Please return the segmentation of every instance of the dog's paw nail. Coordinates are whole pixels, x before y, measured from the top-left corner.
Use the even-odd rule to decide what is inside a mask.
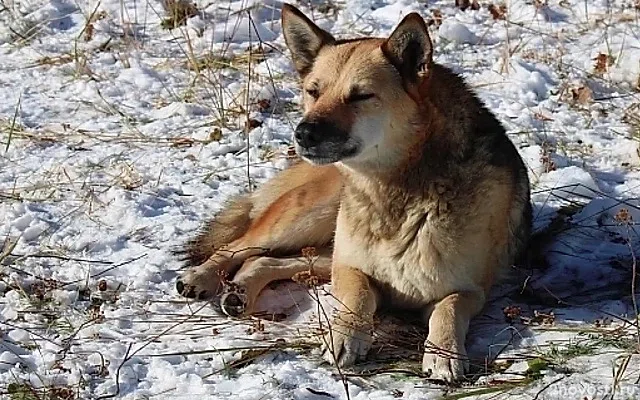
[[[176,289],[179,294],[188,298],[194,298],[196,297],[195,292],[193,286],[186,284],[181,280],[177,280],[176,285]]]

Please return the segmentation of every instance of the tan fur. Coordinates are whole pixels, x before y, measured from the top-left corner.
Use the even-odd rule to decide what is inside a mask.
[[[317,165],[297,163],[252,193],[236,199],[214,221],[221,221],[222,233],[210,228],[192,242],[188,254],[208,255],[206,262],[196,263],[178,282],[178,290],[186,296],[221,296],[222,310],[231,315],[251,313],[259,292],[271,281],[289,278],[309,268],[309,261],[299,255],[304,247],[315,246],[319,255],[312,267],[319,276],[328,278],[330,266],[333,292],[341,306],[325,339],[325,360],[347,367],[365,356],[373,340],[374,316],[381,304],[422,311],[429,328],[422,368],[437,378],[453,381],[462,377],[468,365],[464,344],[470,319],[480,311],[495,279],[523,251],[529,235],[531,216],[526,168],[498,121],[487,111],[458,76],[431,61],[432,50],[425,22],[416,14],[408,15],[388,39],[375,38],[353,41],[337,41],[288,4],[283,9],[283,31],[304,88],[304,117],[295,134],[296,151],[306,160]],[[220,274],[228,275],[229,285],[221,285]]]
[[[250,258],[268,255],[299,255],[303,247],[316,247],[318,253],[324,254],[332,241],[342,184],[340,175],[334,166],[315,167],[299,161],[253,193],[237,198],[208,224],[208,228],[197,238],[190,243],[186,254],[208,254],[203,263],[200,259],[188,260],[194,266],[185,273],[178,284],[178,291],[188,297],[208,298],[221,295],[226,280],[242,284],[242,274],[234,278],[241,265]],[[289,277],[300,271],[299,262],[289,259],[285,265],[291,264]],[[274,277],[249,290],[256,295],[271,281],[279,279]],[[325,262],[318,262],[319,275],[329,275]],[[262,260],[259,264],[267,277],[272,274]],[[244,312],[251,313],[253,302],[242,306]],[[218,245],[219,236],[234,239]],[[274,275],[281,275],[281,266],[274,266]],[[237,221],[243,225],[228,226],[227,221]],[[244,232],[236,239],[235,232]],[[256,283],[265,280],[252,278]],[[254,296],[250,294],[249,299],[255,300]]]

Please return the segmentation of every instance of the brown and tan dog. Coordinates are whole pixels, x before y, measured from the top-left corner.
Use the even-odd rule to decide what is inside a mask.
[[[454,72],[432,61],[432,45],[425,22],[417,13],[408,14],[389,37],[337,40],[289,4],[282,9],[283,32],[304,89],[304,117],[294,132],[296,151],[302,159],[254,192],[234,199],[185,250],[192,267],[177,282],[178,291],[186,296],[202,298],[220,296],[222,310],[231,315],[250,313],[260,291],[271,281],[285,279],[309,268],[309,262],[299,255],[303,247],[314,246],[320,257],[312,264],[316,274],[332,278],[332,291],[342,305],[325,340],[325,359],[345,367],[365,356],[372,342],[373,317],[383,301],[397,308],[422,310],[429,328],[422,368],[436,378],[452,381],[463,377],[468,364],[464,345],[470,319],[480,311],[494,279],[525,250],[531,223],[530,189],[525,165],[501,125]],[[231,281],[223,291],[222,275]]]

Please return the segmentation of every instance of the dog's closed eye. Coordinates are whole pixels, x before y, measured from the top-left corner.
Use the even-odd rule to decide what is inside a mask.
[[[306,89],[306,93],[311,97],[315,99],[318,99],[320,95],[319,90],[315,88],[308,88],[310,89]]]
[[[352,103],[365,101],[371,99],[376,95],[372,93],[353,93],[348,96],[346,100],[347,103]]]

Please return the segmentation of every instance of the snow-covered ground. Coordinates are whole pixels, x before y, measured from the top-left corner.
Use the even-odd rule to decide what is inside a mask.
[[[210,305],[179,298],[173,286],[181,265],[171,252],[193,234],[203,220],[215,213],[230,195],[253,188],[285,166],[292,128],[300,116],[296,77],[280,32],[280,1],[198,1],[186,24],[174,28],[159,0],[0,0],[0,244],[0,398],[18,399],[124,398],[343,399],[438,398],[445,394],[458,398],[589,399],[640,397],[637,317],[632,300],[633,273],[640,244],[635,221],[640,221],[640,4],[631,0],[534,0],[480,1],[481,9],[459,11],[452,0],[368,0],[305,1],[298,4],[319,23],[339,36],[386,35],[404,15],[415,10],[430,20],[437,60],[462,74],[507,128],[530,168],[537,230],[553,225],[556,236],[547,250],[548,267],[518,272],[520,286],[500,287],[482,315],[474,319],[468,340],[476,376],[460,388],[445,387],[418,375],[422,332],[418,326],[388,318],[381,323],[371,362],[343,374],[322,363],[317,353],[318,305],[330,302],[329,284],[313,291],[289,282],[267,288],[261,299],[262,309],[275,318],[234,320],[219,315]]]

